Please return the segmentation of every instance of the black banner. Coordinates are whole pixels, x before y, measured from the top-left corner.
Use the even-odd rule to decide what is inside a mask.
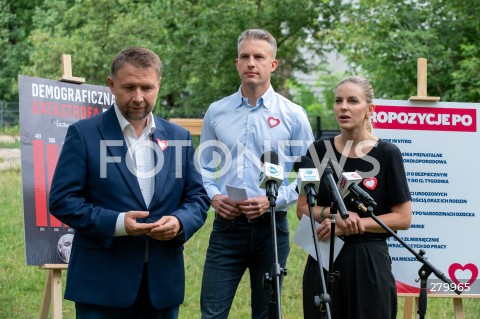
[[[23,76],[19,76],[19,99],[22,173],[24,221],[26,259],[28,265],[36,265],[68,263],[71,244],[74,234],[73,229],[62,223],[51,214],[48,209],[49,192],[52,178],[65,137],[69,125],[79,120],[88,118],[103,112],[115,101],[108,87],[68,83],[59,81]]]

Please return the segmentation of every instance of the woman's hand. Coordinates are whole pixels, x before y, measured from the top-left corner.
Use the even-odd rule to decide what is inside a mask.
[[[361,219],[358,214],[353,212],[349,212],[349,217],[345,220],[338,217],[336,218],[335,233],[336,236],[340,236],[344,235],[347,236],[357,234],[363,234],[365,228],[363,224]],[[330,239],[331,234],[332,222],[330,217],[324,220],[317,229],[317,235],[318,239],[324,241]]]
[[[337,226],[342,230],[342,235],[348,236],[358,234],[363,234],[365,230],[365,228],[362,222],[360,217],[357,213],[351,212],[349,210],[349,217],[345,219],[339,218],[336,219]]]

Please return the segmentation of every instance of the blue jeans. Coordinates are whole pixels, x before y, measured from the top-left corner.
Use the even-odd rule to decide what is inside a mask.
[[[252,319],[268,318],[269,306],[272,300],[272,287],[264,288],[263,281],[265,273],[271,274],[273,262],[272,227],[270,222],[264,222],[250,223],[244,219],[226,220],[216,216],[213,225],[213,229],[210,237],[203,274],[201,294],[201,305],[202,319],[219,318],[227,318],[239,283],[244,273],[248,267],[250,275]],[[289,242],[288,219],[284,217],[276,220],[276,227],[278,251],[278,261],[281,267],[285,268],[287,257],[290,249]]]

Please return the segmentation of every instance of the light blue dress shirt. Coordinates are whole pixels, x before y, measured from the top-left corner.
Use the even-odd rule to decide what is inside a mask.
[[[267,151],[273,151],[277,153],[279,158],[279,165],[284,166],[285,178],[278,190],[278,196],[276,200],[276,211],[285,211],[296,202],[298,195],[296,191],[296,178],[288,185],[288,177],[294,162],[298,157],[306,154],[308,147],[313,141],[313,133],[305,111],[302,107],[292,102],[275,92],[271,86],[263,96],[258,99],[255,107],[248,104],[248,99],[242,96],[241,89],[231,95],[211,104],[206,113],[203,122],[200,144],[197,153],[201,168],[204,187],[211,199],[218,194],[227,195],[226,184],[245,189],[249,198],[257,196],[266,196],[266,190],[259,187],[259,178],[262,166],[260,158]]]

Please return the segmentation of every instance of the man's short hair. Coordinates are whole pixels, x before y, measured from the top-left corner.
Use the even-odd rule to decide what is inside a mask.
[[[110,75],[113,79],[118,71],[126,62],[136,67],[141,68],[147,68],[151,67],[155,69],[159,80],[162,76],[162,64],[160,59],[157,54],[150,50],[146,48],[140,47],[129,47],[119,52],[114,58],[111,64]]]
[[[277,44],[275,39],[272,34],[265,30],[261,29],[247,29],[241,33],[238,39],[238,44],[237,49],[239,52],[241,42],[248,39],[252,39],[263,40],[267,42],[271,45],[273,51],[273,55],[275,58],[277,49]]]

